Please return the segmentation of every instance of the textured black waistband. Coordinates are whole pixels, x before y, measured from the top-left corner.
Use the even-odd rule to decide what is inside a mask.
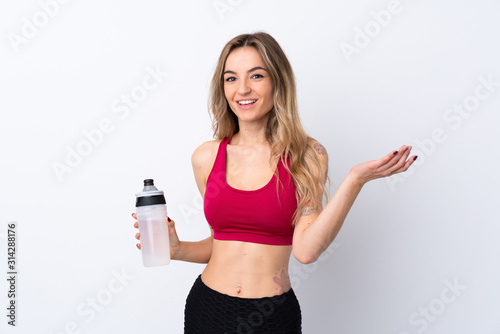
[[[212,289],[204,284],[199,275],[190,291],[186,300],[185,315],[185,334],[207,334],[262,333],[277,334],[281,333],[294,334],[301,334],[301,311],[299,303],[292,288],[287,292],[277,296],[257,298],[242,298],[224,294]]]

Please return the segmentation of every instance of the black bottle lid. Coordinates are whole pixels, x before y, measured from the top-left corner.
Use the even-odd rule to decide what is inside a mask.
[[[157,189],[154,185],[154,179],[144,179],[144,187],[142,192],[136,194],[136,207],[146,206],[153,205],[162,204],[166,204],[166,202],[163,191]]]

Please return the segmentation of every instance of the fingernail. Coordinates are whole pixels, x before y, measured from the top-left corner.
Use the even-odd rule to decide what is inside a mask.
[[[134,213],[132,213],[131,215],[133,218]]]
[[[418,156],[415,156],[413,160],[415,160],[413,161],[417,160]]]
[[[171,219],[168,217],[167,216],[168,222],[171,222]]]
[[[394,151],[393,153],[395,156],[398,152],[399,151]]]

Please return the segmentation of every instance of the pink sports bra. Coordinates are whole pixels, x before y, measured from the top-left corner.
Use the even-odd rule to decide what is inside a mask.
[[[206,189],[204,197],[204,212],[207,220],[214,232],[214,239],[221,240],[232,240],[273,245],[291,245],[293,237],[292,217],[297,207],[297,202],[295,196],[295,186],[280,159],[277,166],[279,177],[281,181],[279,185],[279,200],[276,191],[276,184],[277,180],[275,174],[265,186],[259,189],[247,191],[233,188],[226,181],[226,148],[231,136],[220,142],[216,158],[210,174],[207,180]],[[288,158],[286,163],[290,163]]]

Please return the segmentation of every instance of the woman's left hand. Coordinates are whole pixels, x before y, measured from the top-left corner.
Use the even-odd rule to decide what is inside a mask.
[[[406,171],[413,163],[416,160],[417,156],[413,156],[408,159],[412,146],[403,145],[398,151],[394,151],[383,157],[377,160],[374,160],[359,164],[351,168],[350,174],[363,184],[371,180],[389,176]]]

